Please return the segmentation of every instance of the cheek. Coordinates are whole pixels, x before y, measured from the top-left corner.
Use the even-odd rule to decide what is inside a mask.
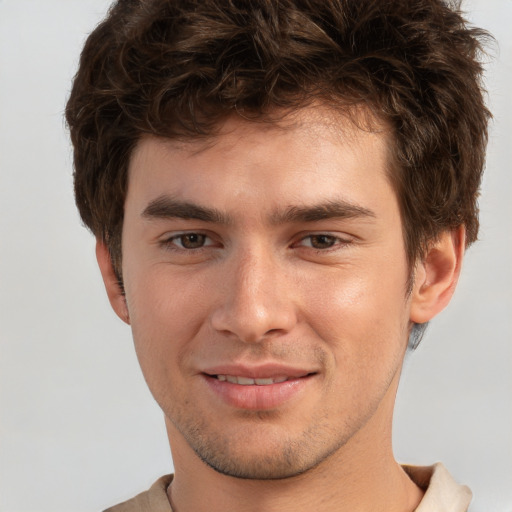
[[[304,308],[307,314],[307,321],[322,339],[326,340],[333,348],[336,355],[350,361],[365,361],[369,364],[373,364],[385,354],[389,354],[394,360],[394,352],[401,351],[404,346],[408,322],[408,303],[406,295],[406,265],[398,265],[398,272],[380,272],[378,266],[373,270],[352,268],[335,272],[323,279],[309,281],[309,307]]]
[[[170,279],[164,268],[155,269],[151,272],[147,272],[139,279],[132,279],[126,290],[127,300],[136,352],[145,377],[171,373],[185,356],[203,323],[205,307],[204,298],[208,296],[206,287],[195,279]]]
[[[374,410],[387,392],[401,366],[406,347],[406,334],[407,318],[404,313],[407,309],[404,288],[391,280],[385,284],[376,278],[371,279],[367,276],[359,278],[356,277],[326,281],[321,292],[317,293],[311,313],[309,324],[320,338],[329,355],[326,369],[327,375],[326,383],[333,399],[330,403],[334,412],[341,418],[352,418],[354,414],[364,416]]]

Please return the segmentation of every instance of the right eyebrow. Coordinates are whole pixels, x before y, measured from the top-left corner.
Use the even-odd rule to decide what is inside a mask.
[[[191,219],[220,224],[231,224],[232,220],[225,214],[217,209],[204,207],[190,202],[176,200],[169,196],[163,195],[151,201],[142,212],[141,216],[147,219],[169,219],[173,218],[186,219]]]

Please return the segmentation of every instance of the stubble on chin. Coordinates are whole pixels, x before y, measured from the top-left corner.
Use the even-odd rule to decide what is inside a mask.
[[[283,429],[278,429],[269,422],[276,413],[271,411],[244,413],[246,425],[234,433],[215,432],[211,425],[206,422],[197,423],[170,420],[200,460],[220,474],[242,479],[261,480],[277,480],[295,477],[315,468],[341,448],[346,442],[348,437],[340,432],[330,432],[325,422],[320,421],[314,426],[300,433],[294,438]],[[252,416],[252,425],[246,416]]]

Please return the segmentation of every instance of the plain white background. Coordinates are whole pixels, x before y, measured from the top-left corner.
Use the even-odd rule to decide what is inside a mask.
[[[105,13],[109,0],[0,0],[0,436],[0,511],[5,512],[75,512],[98,510],[127,498],[149,486],[160,475],[173,470],[161,413],[146,389],[134,355],[129,329],[111,313],[95,263],[93,238],[81,225],[73,204],[71,151],[62,117],[83,39]],[[465,4],[470,20],[492,32],[500,44],[486,70],[490,106],[494,113],[481,206],[481,241],[469,250],[460,284],[453,303],[432,324],[420,348],[407,359],[397,405],[394,441],[398,460],[426,465],[441,459],[458,480],[471,486],[475,494],[474,511],[512,512],[512,182],[510,166],[512,159],[512,0],[474,0]]]

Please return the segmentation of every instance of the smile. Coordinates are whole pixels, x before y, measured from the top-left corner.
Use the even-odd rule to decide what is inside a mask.
[[[214,372],[203,373],[203,381],[206,385],[210,393],[226,405],[233,408],[257,411],[268,410],[283,406],[293,399],[297,399],[313,385],[316,380],[317,372],[313,373],[301,370],[268,368],[264,370],[250,370],[235,372],[236,368],[233,367],[230,372],[227,367],[222,374],[220,369]]]
[[[288,380],[288,376],[280,376],[272,378],[251,378],[242,376],[226,375],[221,374],[213,376],[222,382],[225,382],[247,386],[255,385],[259,386],[263,386],[275,384],[284,382]]]

